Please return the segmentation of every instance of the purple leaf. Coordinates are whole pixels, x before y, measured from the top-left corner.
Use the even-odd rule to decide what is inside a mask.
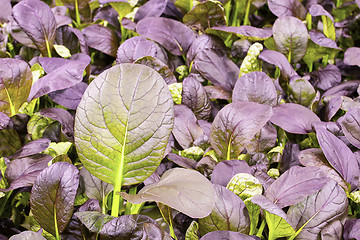
[[[11,128],[11,124],[12,124],[11,118],[3,112],[0,112],[0,130],[8,128]]]
[[[84,35],[79,29],[73,28],[72,27],[72,32],[76,35],[79,41],[80,45],[81,52],[87,55],[90,55],[89,47],[88,46],[85,39]]]
[[[134,18],[135,22],[137,22],[145,18],[150,17],[159,17],[162,15],[166,8],[167,4],[169,0],[149,0],[144,4],[140,6],[138,10],[137,10]]]
[[[286,103],[273,107],[273,115],[270,120],[273,124],[277,125],[286,131],[291,133],[300,134],[306,134],[313,131],[312,124],[320,121],[319,117],[313,112],[309,109],[301,105],[292,103]]]
[[[67,63],[58,68],[56,71],[52,71],[45,76],[41,78],[33,84],[28,98],[28,102],[34,99],[49,93],[59,90],[65,89],[73,86],[81,82],[83,78],[83,73],[85,69],[90,62],[90,57],[86,55],[81,55],[81,60],[68,60]]]
[[[11,239],[12,240],[46,240],[40,233],[32,231],[25,231],[18,234],[12,236]]]
[[[41,152],[45,150],[49,147],[50,141],[49,139],[42,138],[30,142],[26,144],[14,154],[8,158],[12,159],[19,158],[30,156]]]
[[[190,169],[196,169],[197,161],[196,161],[192,159],[187,158],[174,153],[170,153],[165,157],[168,159],[178,165],[185,168]]]
[[[83,167],[80,171],[80,186],[84,185],[83,186],[82,189],[84,189],[84,194],[91,199],[95,199],[102,203],[104,203],[105,200],[107,195],[113,190],[113,186],[110,184],[104,182],[94,176],[90,174],[90,172]]]
[[[65,26],[69,27],[68,24],[69,26],[72,22],[72,19],[68,16],[66,15],[67,9],[65,6],[58,6],[51,8],[51,9],[54,14],[54,15],[57,25],[56,27],[57,29],[63,26]]]
[[[350,96],[356,92],[359,86],[360,82],[360,80],[351,80],[353,81],[349,81],[341,83],[327,90],[322,96],[324,99],[324,97],[333,95],[336,96]]]
[[[308,38],[308,32],[306,27],[300,19],[290,16],[285,16],[277,18],[273,26],[273,36],[276,46],[277,50],[282,53],[286,56],[294,63],[300,61],[305,54],[307,50]]]
[[[325,91],[337,85],[341,82],[341,73],[337,66],[330,64],[328,64],[324,69],[316,71],[311,72],[311,76],[314,80],[313,86]]]
[[[182,98],[182,104],[186,105],[188,107],[192,110],[197,118],[198,119],[209,120],[211,112],[211,102],[209,97],[205,89],[199,81],[192,77],[188,77],[183,80]]]
[[[251,236],[238,232],[228,231],[224,231],[224,230],[222,231],[214,231],[210,232],[203,236],[200,240],[230,240],[234,239],[249,240],[260,240],[260,238],[255,236]]]
[[[7,189],[0,190],[3,191],[8,191],[24,187],[32,186],[38,176],[44,169],[48,167],[49,162],[52,158],[51,156],[43,154],[38,154],[30,157],[26,157],[17,159],[11,161],[5,173],[7,181],[11,184]]]
[[[146,223],[151,223],[157,225],[156,221],[149,217],[144,215],[132,214],[134,215],[124,215],[113,219],[105,223],[101,229],[100,234],[102,239],[142,239],[144,232],[143,225]]]
[[[21,28],[28,36],[31,40],[41,52],[44,56],[48,56],[48,51],[50,51],[52,47],[55,37],[56,25],[56,21],[54,15],[49,6],[45,3],[39,0],[24,0],[15,5],[12,12],[13,16],[15,20]]]
[[[118,12],[110,5],[108,5],[99,9],[99,10],[95,15],[93,18],[93,21],[102,20],[106,20],[106,21],[117,29],[120,29],[120,26],[118,18],[119,16]]]
[[[198,123],[196,118],[193,112],[187,106],[183,105],[175,105],[174,108],[174,125],[173,130],[172,132],[175,138],[182,148],[185,149],[191,147],[194,141],[200,137],[202,137],[204,134],[201,128]]]
[[[227,100],[231,100],[231,93],[224,90],[219,87],[215,86],[214,86],[209,85],[204,87],[208,95],[211,100],[220,99]]]
[[[65,46],[66,47],[69,49],[71,54],[75,54],[78,52],[79,46],[79,42],[78,38],[75,34],[73,30],[74,29],[67,25],[66,25],[58,28],[57,27],[55,40],[56,44]]]
[[[75,110],[80,102],[83,95],[85,91],[88,86],[85,82],[81,82],[69,88],[64,89],[55,91],[48,93],[48,96],[55,102],[65,107],[70,109]]]
[[[347,49],[344,54],[344,63],[348,65],[354,65],[360,67],[360,48],[358,47],[351,47]]]
[[[116,57],[116,53],[119,46],[119,40],[115,32],[109,28],[98,24],[94,24],[87,27],[82,30],[82,32],[84,35],[87,45],[90,47],[107,54],[113,57]]]
[[[228,183],[231,179],[234,176],[238,173],[245,173],[252,174],[251,168],[249,166],[245,161],[237,160],[230,160],[226,161],[222,161],[216,165],[212,173],[211,179],[212,183],[220,185],[226,187]]]
[[[310,8],[309,9],[309,14],[310,14],[315,17],[316,16],[320,16],[324,15],[328,17],[333,21],[331,22],[334,22],[334,18],[333,17],[329,12],[324,9],[324,7],[319,4],[312,4]]]
[[[323,47],[335,49],[342,50],[342,49],[337,46],[336,42],[331,39],[326,37],[323,33],[313,29],[309,31],[310,39],[316,44]]]
[[[330,132],[325,128],[321,126],[315,126],[318,141],[324,154],[329,162],[340,175],[344,178],[347,183],[351,184],[351,190],[356,189],[359,185],[359,176],[360,172],[358,163],[356,155],[348,148],[346,144]]]
[[[171,234],[168,233],[161,227],[157,224],[151,223],[144,223],[143,226],[144,235],[145,239],[153,239],[166,240],[170,240],[174,239],[169,235]]]
[[[191,63],[194,60],[198,54],[205,50],[214,50],[218,53],[221,53],[221,55],[225,55],[226,53],[225,46],[223,42],[219,39],[211,35],[206,34],[202,34],[194,40],[194,41],[191,45],[187,53],[186,60],[189,67]]]
[[[290,77],[294,76],[298,76],[298,75],[291,65],[287,59],[283,54],[276,51],[268,50],[264,50],[260,53],[259,58],[260,59],[274,65],[280,68],[280,69],[284,74],[290,78]]]
[[[352,145],[353,145],[360,149],[360,121],[359,123],[360,115],[360,108],[351,108],[347,111],[345,115],[338,119],[338,123],[340,124],[343,131],[346,137]]]
[[[257,28],[252,26],[248,26],[242,25],[244,26],[236,27],[232,26],[226,27],[227,26],[213,27],[211,28],[206,31],[208,33],[217,35],[223,38],[229,34],[233,34],[240,38],[249,40],[250,41],[261,41],[266,39],[272,36],[272,30],[269,28]],[[226,34],[224,36],[224,33],[228,33]]]
[[[13,18],[10,19],[11,29],[11,34],[14,39],[25,46],[30,48],[34,50],[38,48],[37,47],[34,43],[22,29]]]
[[[215,192],[213,186],[209,180],[200,173],[194,170],[179,168],[174,168],[165,172],[158,182],[147,185],[143,188],[135,195],[122,192],[120,194],[122,197],[132,203],[139,204],[143,202],[150,201],[160,202],[185,214],[193,218],[202,218],[208,216],[211,212],[215,203],[215,198],[214,200]]]
[[[81,223],[85,225],[88,230],[94,233],[99,233],[105,224],[110,221],[116,218],[113,218],[115,217],[92,210],[84,210],[86,211],[81,211],[74,213],[74,216],[79,219]]]
[[[32,83],[32,77],[31,70],[29,66],[25,61],[14,59],[4,58],[0,58],[0,111],[10,116],[17,114],[21,106],[26,100],[29,94]]]
[[[214,184],[215,194],[215,205],[212,211],[208,217],[202,218],[198,220],[199,224],[199,230],[201,235],[204,235],[209,232],[220,230],[236,231],[241,233],[248,234],[250,229],[250,221],[249,214],[243,201],[235,194],[226,188],[222,186]]]
[[[308,196],[316,192],[322,188],[326,184],[328,180],[320,169],[315,167],[305,167],[294,166],[284,173],[276,180],[269,186],[265,193],[265,196],[276,204],[281,208],[299,203],[301,201]]]
[[[213,84],[228,92],[232,92],[234,86],[238,77],[240,71],[236,64],[232,61],[224,54],[220,52],[212,50],[204,50],[197,54],[194,60],[193,68],[201,74],[204,78],[208,80]]]
[[[38,59],[38,60],[40,64],[46,73],[49,73],[56,70],[61,67],[70,62],[71,61],[63,58],[55,57],[52,58],[48,57],[42,57]]]
[[[331,99],[326,103],[325,110],[325,119],[328,121],[330,121],[336,114],[341,107],[343,103],[343,97],[341,96],[333,96],[335,97],[331,97]]]
[[[123,17],[121,21],[121,24],[124,28],[135,32],[136,30],[136,26],[137,24],[135,23],[130,19],[126,17]]]
[[[321,190],[305,199],[304,201],[290,207],[287,213],[288,216],[298,230],[303,226],[302,230],[297,237],[299,239],[317,239],[319,232],[329,223],[335,220],[343,220],[348,212],[348,200],[345,192],[334,180],[330,179],[326,185]]]
[[[232,101],[249,101],[256,102],[262,104],[267,104],[273,106],[277,104],[277,93],[273,82],[270,77],[269,77],[263,72],[251,72],[244,75],[238,79],[234,87],[232,97]]]
[[[0,0],[0,4],[2,7],[0,13],[0,23],[6,23],[10,20],[11,16],[12,10],[11,2],[8,0]]]
[[[74,117],[67,111],[61,108],[48,108],[44,109],[41,109],[39,113],[44,116],[47,117],[51,118],[60,122],[62,126],[62,129],[63,133],[71,139],[73,138],[74,132]]]
[[[334,240],[342,239],[343,233],[342,235],[343,229],[343,225],[341,221],[337,220],[336,220],[327,224],[321,231],[321,239]]]
[[[291,16],[296,17],[302,20],[305,20],[307,12],[306,8],[302,5],[300,1],[296,0],[269,0],[267,1],[269,9],[272,13],[278,17],[287,16]]]
[[[36,220],[44,230],[56,236],[56,228],[60,234],[64,230],[71,218],[73,211],[74,202],[79,182],[79,171],[75,166],[69,163],[61,162],[57,162],[42,171],[34,183],[31,193],[30,202],[31,210]],[[57,228],[53,225],[56,221]]]
[[[145,38],[140,36],[136,36],[126,40],[123,44],[121,44],[117,51],[117,56],[116,63],[133,63],[138,59],[147,56],[149,56],[160,59],[162,62],[167,63],[168,59],[166,52],[156,43]]]
[[[175,55],[181,55],[186,54],[190,46],[196,37],[195,33],[189,28],[185,25],[180,22],[170,19],[166,18],[154,17],[149,17],[139,21],[136,27],[136,30],[139,35],[156,41],[162,45],[170,52]]]
[[[322,150],[318,148],[311,148],[302,151],[298,154],[299,160],[301,164],[307,167],[313,167],[311,166],[317,167],[323,171],[326,175],[328,177],[333,179],[338,182],[339,185],[345,189],[347,189],[347,187],[346,183],[340,175],[334,170],[326,159],[325,155],[324,155]]]
[[[250,199],[252,203],[259,205],[263,210],[265,210],[270,213],[280,217],[282,218],[291,225],[292,225],[292,223],[288,218],[286,214],[278,205],[274,203],[263,195],[255,195]]]
[[[249,143],[246,147],[247,152],[250,153],[255,153],[266,152],[270,150],[270,149],[274,147],[277,141],[277,133],[276,129],[272,123],[268,122],[261,128],[259,132],[256,133],[254,137]]]
[[[272,110],[270,106],[260,104],[253,102],[238,101],[227,105],[223,108],[220,111],[216,116],[213,122],[211,130],[210,142],[212,147],[221,158],[222,160],[226,159],[227,160],[237,158],[245,147],[257,132],[265,125],[272,115]]]
[[[343,227],[344,229],[343,237],[344,239],[345,240],[357,239],[360,235],[360,219],[351,219],[347,220]]]

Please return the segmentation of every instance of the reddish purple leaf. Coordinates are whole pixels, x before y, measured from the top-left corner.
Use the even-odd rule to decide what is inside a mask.
[[[306,134],[313,131],[312,124],[321,121],[317,115],[309,109],[301,105],[292,103],[286,103],[273,107],[273,115],[270,120],[273,124],[277,125],[286,131],[291,133],[300,134]]]

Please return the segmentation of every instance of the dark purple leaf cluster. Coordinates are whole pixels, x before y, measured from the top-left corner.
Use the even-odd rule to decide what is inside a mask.
[[[348,240],[360,238],[360,2],[356,0],[301,1],[297,0],[228,0],[224,1],[202,0],[128,0],[0,0],[0,239],[63,239],[194,240],[261,239]]]

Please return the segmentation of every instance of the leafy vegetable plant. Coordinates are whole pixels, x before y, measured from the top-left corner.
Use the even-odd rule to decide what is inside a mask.
[[[360,210],[360,123],[359,85],[360,65],[359,2],[348,0],[308,2],[294,0],[242,1],[238,0],[204,1],[182,0],[115,1],[103,0],[26,0],[20,1],[0,0],[0,153],[0,239],[130,239],[170,240],[265,239],[350,240],[359,238]]]

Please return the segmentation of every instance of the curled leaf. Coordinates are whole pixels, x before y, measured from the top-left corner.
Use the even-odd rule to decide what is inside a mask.
[[[206,179],[203,175],[196,171],[187,169],[177,168],[166,171],[159,181],[148,185],[141,189],[138,194],[132,195],[124,193],[120,193],[127,201],[138,204],[147,201],[153,201],[160,202],[185,214],[193,218],[202,218],[208,216],[212,210],[215,204],[214,199],[215,192],[211,182]],[[192,184],[196,181],[197,185]]]

